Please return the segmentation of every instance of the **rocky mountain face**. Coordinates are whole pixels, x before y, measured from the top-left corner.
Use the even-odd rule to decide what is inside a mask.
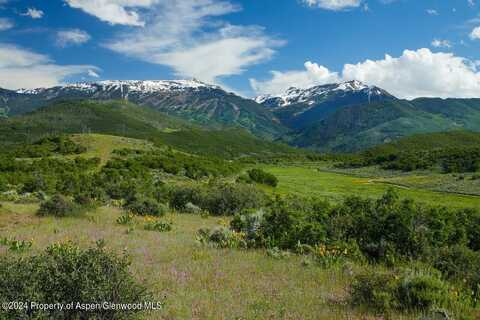
[[[336,111],[340,108],[352,105],[356,105],[381,101],[396,100],[396,98],[381,88],[366,85],[358,81],[350,81],[337,84],[332,84],[316,86],[306,89],[290,88],[283,94],[275,96],[270,95],[257,97],[255,100],[273,112],[280,120],[285,125],[295,130],[301,130],[325,118]]]
[[[9,115],[20,114],[34,110],[39,107],[60,100],[88,99],[93,100],[127,100],[141,106],[146,106],[167,114],[176,116],[193,122],[212,127],[233,126],[244,128],[258,136],[269,138],[274,138],[284,134],[287,130],[269,110],[249,99],[245,99],[232,93],[227,92],[217,86],[206,84],[196,80],[185,80],[169,81],[159,80],[157,81],[103,81],[72,84],[50,88],[43,88],[13,91],[4,90],[0,92],[0,108],[9,108]]]

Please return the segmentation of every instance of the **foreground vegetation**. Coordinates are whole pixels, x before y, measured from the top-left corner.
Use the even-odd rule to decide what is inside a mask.
[[[370,179],[323,171],[314,156],[275,158],[256,157],[228,160],[221,157],[196,155],[135,140],[101,136],[46,137],[4,153],[0,160],[0,254],[5,257],[0,269],[6,270],[0,278],[0,298],[11,300],[19,291],[25,299],[47,300],[60,303],[69,299],[127,301],[151,299],[162,303],[162,310],[133,313],[108,313],[105,317],[179,318],[334,319],[373,317],[379,315],[394,319],[413,319],[419,316],[433,317],[439,314],[457,319],[473,319],[479,316],[480,282],[480,197],[387,186]],[[69,317],[97,318],[102,316],[99,312],[75,313]],[[84,287],[67,286],[75,277],[86,283]],[[39,318],[60,317],[61,313],[35,313]],[[102,149],[106,141],[118,141],[118,148]],[[3,312],[1,316],[14,319],[19,313]],[[106,270],[116,270],[115,277],[105,278]],[[65,280],[65,284],[54,283],[52,275]],[[293,158],[306,162],[286,165]],[[47,271],[56,266],[58,274]]]

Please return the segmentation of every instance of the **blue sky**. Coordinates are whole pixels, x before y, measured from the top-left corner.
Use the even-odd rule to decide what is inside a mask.
[[[66,82],[112,79],[158,79],[197,78],[206,82],[219,84],[230,90],[249,96],[260,94],[278,94],[291,86],[304,87],[354,79],[382,87],[403,98],[413,98],[421,96],[460,97],[480,97],[480,5],[471,0],[113,0],[0,0],[0,87],[10,88],[50,86]]]

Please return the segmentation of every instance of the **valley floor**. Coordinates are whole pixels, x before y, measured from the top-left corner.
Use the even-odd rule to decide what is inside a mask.
[[[480,208],[480,196],[474,194],[480,194],[480,180],[470,180],[466,177],[463,181],[464,184],[471,183],[462,190],[457,186],[448,188],[449,184],[445,181],[450,178],[445,175],[413,175],[392,174],[389,170],[391,176],[386,176],[377,170],[358,172],[349,172],[345,170],[339,170],[333,171],[322,163],[313,165],[267,166],[263,169],[274,174],[280,180],[276,189],[268,188],[267,190],[274,193],[287,194],[292,193],[307,196],[315,196],[338,202],[348,196],[354,195],[364,197],[378,198],[390,188],[394,188],[402,198],[411,198],[432,205],[437,205],[455,208]],[[451,176],[449,181],[459,181]],[[445,191],[436,191],[441,188]]]

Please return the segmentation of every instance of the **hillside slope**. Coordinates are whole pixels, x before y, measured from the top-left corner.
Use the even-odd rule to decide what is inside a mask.
[[[412,152],[427,151],[450,148],[459,148],[480,147],[480,132],[460,131],[452,131],[450,132],[430,133],[413,135],[413,136],[406,137],[390,143],[379,145],[367,150],[370,154],[384,154],[384,155],[403,152]]]
[[[149,140],[159,145],[168,145],[184,151],[206,154],[213,154],[228,157],[235,157],[248,154],[283,153],[298,152],[293,148],[258,139],[241,129],[207,130],[197,127],[153,110],[122,101],[97,102],[84,100],[57,103],[26,114],[8,118],[0,119],[0,134],[2,138],[0,145],[7,146],[14,143],[31,142],[47,135],[66,133],[66,134],[85,133],[98,133]]]
[[[331,151],[346,152],[357,151],[381,144],[386,143],[415,134],[463,130],[480,131],[480,99],[450,99],[446,100],[425,98],[411,101],[401,100],[395,100],[359,105],[348,106],[338,110],[324,119],[303,130],[298,131],[289,142],[293,145]]]

